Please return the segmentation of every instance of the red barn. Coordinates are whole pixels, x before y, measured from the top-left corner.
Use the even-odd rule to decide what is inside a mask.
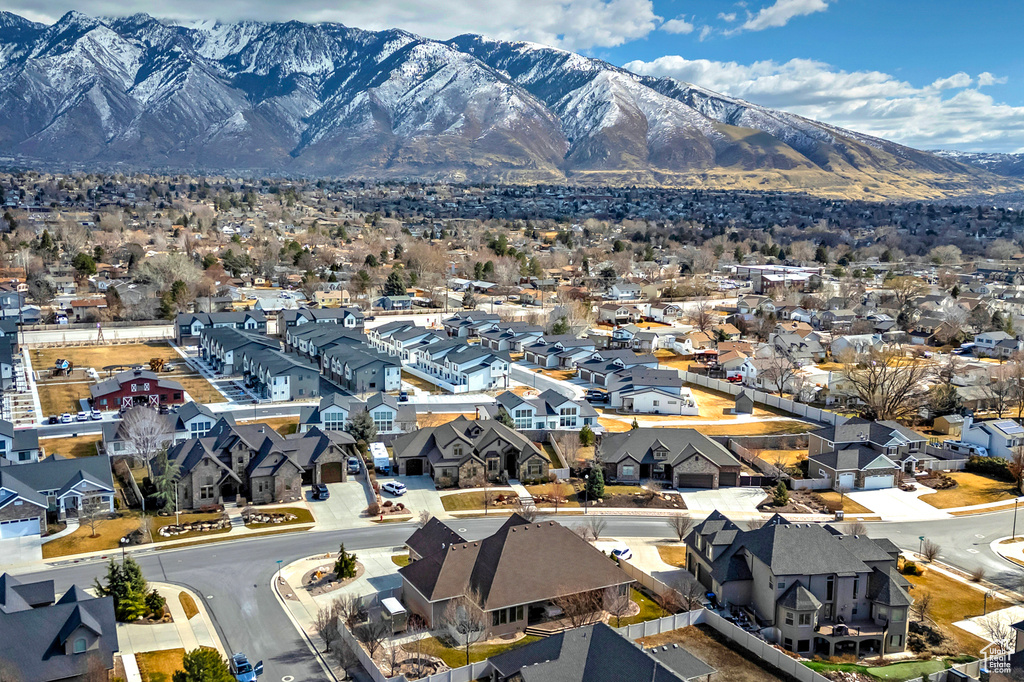
[[[181,384],[172,380],[162,379],[154,372],[146,370],[130,370],[117,374],[113,377],[90,387],[93,408],[100,410],[122,410],[138,405],[142,405],[157,408],[161,405],[178,405],[184,403],[184,390]]]

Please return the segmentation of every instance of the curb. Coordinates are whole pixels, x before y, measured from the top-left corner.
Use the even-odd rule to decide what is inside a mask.
[[[271,589],[281,607],[295,628],[299,633],[316,660],[329,679],[339,682],[338,678],[330,667],[323,658],[322,653],[313,641],[310,635],[299,623],[284,599],[280,593],[278,585],[279,581],[278,575],[281,569],[275,571],[271,578]],[[311,558],[318,555],[311,555],[311,556],[298,559],[293,563]]]

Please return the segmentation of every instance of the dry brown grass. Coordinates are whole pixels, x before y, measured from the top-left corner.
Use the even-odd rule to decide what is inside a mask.
[[[44,559],[75,554],[104,550],[114,550],[119,548],[121,538],[138,529],[143,522],[139,513],[135,512],[122,512],[112,519],[105,519],[98,522],[96,526],[97,538],[90,537],[91,530],[87,525],[83,525],[69,535],[53,540],[42,545],[42,553]]]
[[[38,389],[42,416],[59,415],[67,411],[73,415],[81,410],[80,399],[86,399],[90,397],[89,388],[92,382],[75,382],[73,383],[38,383]]]
[[[267,425],[281,435],[288,435],[296,433],[298,429],[298,416],[290,417],[268,418],[256,420],[241,420],[237,423],[250,425],[259,423]]]
[[[559,380],[567,381],[576,377],[577,372],[573,369],[566,370],[564,369],[543,369],[541,373],[551,378]]]
[[[155,543],[194,538],[205,538],[230,532],[230,528],[205,531],[191,531],[175,536],[163,537],[158,534],[159,529],[176,523],[176,518],[174,514],[167,516],[154,516],[149,519],[151,537]],[[182,513],[177,516],[177,521],[182,524],[217,520],[223,515],[218,512],[210,513]]]
[[[808,450],[804,449],[793,450],[775,449],[765,449],[757,452],[758,456],[770,463],[774,465],[776,461],[780,461],[783,467],[795,466],[803,459],[808,458]]]
[[[843,496],[842,501],[842,509],[846,514],[865,515],[869,515],[873,513],[871,510],[859,504],[851,499],[847,496]],[[833,491],[822,491],[817,493],[826,503],[830,503],[838,505],[840,500],[840,493]]]
[[[686,562],[686,545],[658,545],[657,548],[662,561],[675,567],[685,568]]]
[[[46,455],[57,454],[63,457],[74,458],[97,455],[97,445],[102,439],[101,434],[74,437],[62,438],[41,439],[40,444]]]
[[[953,623],[971,617],[982,615],[985,607],[984,590],[980,590],[930,569],[926,569],[922,576],[905,576],[912,585],[911,596],[916,598],[926,591],[932,596],[928,617],[941,629],[956,640],[962,652],[976,655],[987,642],[954,626]],[[988,597],[988,612],[1010,607],[1010,603],[994,597]]]
[[[965,472],[955,472],[948,474],[958,483],[957,487],[921,496],[920,499],[938,508],[950,508],[968,506],[995,502],[1008,499],[1012,500],[1016,495],[1012,484],[1007,482],[976,474]]]
[[[179,601],[185,613],[187,619],[191,619],[199,614],[199,609],[194,599],[187,592],[179,592]]]
[[[440,426],[448,423],[460,417],[464,417],[469,420],[476,420],[476,413],[426,413],[424,414],[417,414],[417,426],[421,428],[426,428]]]
[[[732,422],[726,421],[716,424],[661,423],[670,420],[681,420],[687,418],[661,416],[661,419],[652,419],[647,415],[636,415],[637,422],[642,427],[691,428],[707,436],[739,436],[805,433],[813,429],[809,424],[795,420],[780,420],[753,422]],[[627,421],[622,421],[608,417],[599,417],[599,423],[610,433],[618,433],[628,431],[631,427],[632,415],[622,415]]]
[[[136,659],[143,682],[170,682],[175,672],[181,669],[185,652],[182,648],[140,653],[136,654]]]
[[[446,391],[432,383],[414,375],[404,371],[401,374],[401,380],[411,385],[422,390],[432,393],[445,393]]]
[[[774,675],[761,664],[747,658],[737,649],[733,649],[722,636],[717,634],[711,627],[701,625],[688,627],[637,640],[646,647],[679,644],[692,654],[716,670],[713,679],[725,682],[783,682],[783,678]]]

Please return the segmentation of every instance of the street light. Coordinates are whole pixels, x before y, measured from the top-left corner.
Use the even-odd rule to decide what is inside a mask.
[[[1015,539],[1016,535],[1016,528],[1017,512],[1018,502],[1019,498],[1015,498],[1014,504],[1013,523],[1012,535],[1012,539]]]
[[[585,474],[584,477],[585,482],[584,491],[585,495],[584,514],[587,515],[588,504],[589,500],[588,499],[588,492],[589,474]]]
[[[126,563],[125,562],[125,555],[126,547],[129,541],[127,537],[125,536],[120,539],[119,543],[121,544],[122,554],[122,564]]]

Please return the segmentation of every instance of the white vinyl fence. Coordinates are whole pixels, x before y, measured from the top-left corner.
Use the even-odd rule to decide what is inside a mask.
[[[845,421],[844,417],[828,410],[813,407],[758,390],[746,388],[735,384],[686,371],[680,371],[681,378],[686,382],[734,396],[745,390],[750,391],[755,403],[787,412],[809,420],[832,425]]]

